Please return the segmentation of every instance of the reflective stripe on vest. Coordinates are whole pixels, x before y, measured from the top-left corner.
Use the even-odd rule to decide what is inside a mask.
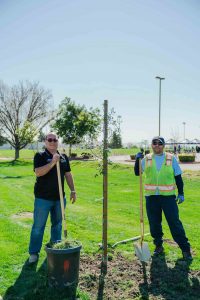
[[[171,166],[169,165],[173,165],[172,164],[173,155],[169,153],[166,153],[166,165]],[[151,154],[147,154],[146,157],[146,165],[147,167],[152,166],[152,154],[150,153]]]
[[[144,187],[145,190],[150,191],[155,191],[158,187],[159,191],[164,192],[172,191],[175,190],[175,185],[162,185],[156,186],[158,185],[153,185],[145,184]]]
[[[147,154],[146,157],[146,166],[148,167],[152,166],[152,154]]]
[[[173,155],[168,153],[166,153],[166,165],[171,166],[169,165],[173,165],[172,164]]]

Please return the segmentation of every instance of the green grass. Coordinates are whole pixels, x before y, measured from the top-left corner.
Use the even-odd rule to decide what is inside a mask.
[[[109,155],[128,155],[135,154],[140,150],[136,148],[130,149],[124,149],[120,148],[122,149],[110,149]],[[23,150],[20,150],[20,159],[32,159],[34,155],[36,152],[36,150],[25,149],[21,149]],[[14,158],[14,150],[7,150],[1,149],[0,152],[0,158]],[[74,152],[78,154],[76,155],[81,155],[81,153],[86,152],[92,153],[95,152],[95,148],[94,150],[75,148],[72,148],[72,152]],[[68,155],[68,148],[65,149],[65,150]],[[61,150],[63,150],[62,148]]]
[[[25,159],[32,159],[34,155],[36,152],[35,150],[23,149],[21,150],[20,151],[20,158]],[[14,150],[7,150],[1,149],[0,152],[0,158],[14,158],[15,154]]]
[[[138,148],[126,149],[122,149],[122,148],[120,149],[110,149],[110,155],[130,155],[135,154],[139,151],[141,150]]]
[[[34,200],[33,195],[33,189],[35,178],[32,168],[32,162],[28,160],[22,160],[17,162],[0,162],[0,219],[1,223],[0,238],[0,295],[6,294],[6,299],[28,299],[32,300],[47,299],[53,299],[51,293],[47,289],[45,298],[40,298],[42,291],[42,285],[41,278],[44,278],[45,270],[43,265],[46,255],[42,249],[39,263],[36,270],[30,269],[25,263],[28,257],[28,248],[32,219],[28,216],[20,216],[21,213],[32,212]],[[68,202],[66,216],[68,227],[69,238],[80,240],[83,245],[83,253],[92,255],[98,252],[98,245],[101,241],[102,233],[102,176],[95,177],[97,165],[95,162],[84,162],[76,161],[71,163],[76,187],[78,199],[74,205]],[[108,243],[113,244],[117,241],[139,235],[139,179],[133,175],[133,170],[131,166],[112,164],[109,168],[108,209]],[[199,210],[200,206],[199,201],[200,195],[199,184],[200,172],[187,172],[185,175],[185,200],[184,204],[180,205],[180,216],[195,255],[191,266],[191,270],[200,270],[199,217]],[[166,243],[165,247],[167,259],[174,262],[181,257],[180,250],[172,245]],[[132,244],[128,244],[118,246],[117,251],[130,258],[133,254],[133,249]],[[164,219],[163,226],[166,239],[171,239],[171,235]],[[44,244],[48,242],[50,226],[48,222],[44,238]],[[8,297],[16,292],[20,290],[20,298]],[[149,241],[150,250],[153,250],[152,240],[149,236],[146,240]],[[79,293],[81,294],[81,299],[89,299],[83,291]],[[36,285],[37,287],[34,298],[30,295],[35,292],[30,289]],[[147,221],[145,218],[145,231],[149,231]],[[57,297],[55,299],[66,299]],[[27,288],[31,290],[27,293]],[[26,279],[26,285],[23,284]],[[68,190],[66,189],[68,197]]]

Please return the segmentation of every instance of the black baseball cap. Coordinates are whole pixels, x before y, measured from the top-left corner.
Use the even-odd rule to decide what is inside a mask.
[[[158,141],[162,143],[164,145],[165,145],[165,141],[163,137],[159,136],[155,136],[154,138],[153,136],[152,143],[155,141]]]

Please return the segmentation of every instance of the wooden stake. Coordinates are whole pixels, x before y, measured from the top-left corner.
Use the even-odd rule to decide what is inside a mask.
[[[108,100],[104,100],[104,131],[103,150],[103,242],[102,240],[103,248],[103,260],[102,260],[104,272],[106,275],[107,271],[107,218],[107,214],[108,186]]]

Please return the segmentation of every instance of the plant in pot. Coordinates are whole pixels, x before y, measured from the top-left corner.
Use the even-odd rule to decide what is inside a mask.
[[[61,182],[60,173],[60,169],[59,162],[57,162],[57,170],[58,182],[60,197],[62,215],[62,219],[64,234],[64,240],[62,241],[50,242],[46,245],[45,249],[47,254],[47,263],[48,283],[50,287],[62,289],[66,289],[67,295],[71,297],[71,299],[75,299],[76,295],[76,291],[78,284],[79,275],[79,271],[80,251],[82,247],[81,243],[76,240],[67,240],[67,231],[65,218],[64,207],[64,202]]]
[[[46,246],[47,259],[48,277],[48,282],[50,287],[62,289],[66,289],[68,295],[72,298],[76,296],[76,292],[78,284],[79,277],[79,273],[80,251],[82,246],[80,242],[75,240],[65,240],[61,241],[57,241],[56,243],[48,243]]]

